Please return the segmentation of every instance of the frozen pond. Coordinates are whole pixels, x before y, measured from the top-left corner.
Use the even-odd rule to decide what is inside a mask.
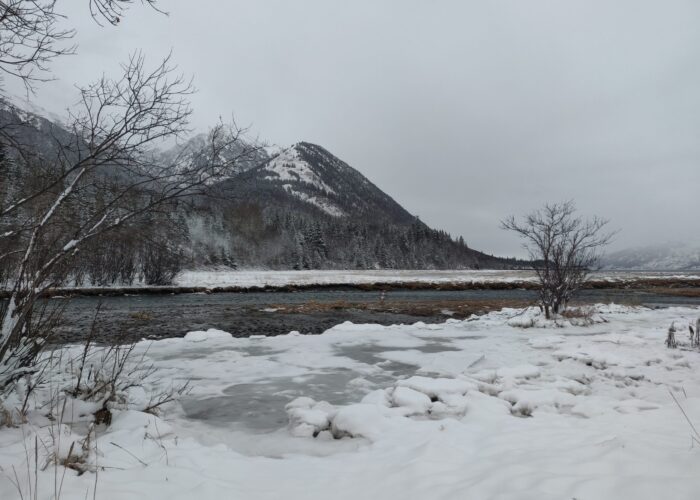
[[[279,430],[287,425],[286,404],[300,396],[307,396],[338,405],[348,404],[360,399],[371,389],[388,385],[399,379],[411,376],[418,369],[415,365],[383,358],[380,354],[390,351],[412,351],[435,354],[460,351],[448,339],[410,347],[406,347],[370,344],[340,345],[333,348],[333,356],[352,360],[362,364],[364,368],[360,371],[345,367],[315,371],[305,375],[264,378],[254,383],[234,384],[224,388],[220,395],[201,398],[188,396],[181,401],[186,418],[203,421],[211,425],[262,432]],[[254,362],[256,358],[275,360],[280,351],[251,346],[234,351]],[[205,361],[211,350],[204,349],[186,352],[187,359]]]

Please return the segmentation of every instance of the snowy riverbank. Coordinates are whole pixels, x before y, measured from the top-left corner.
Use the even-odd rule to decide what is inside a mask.
[[[437,284],[470,283],[531,283],[537,281],[533,271],[497,270],[312,270],[290,271],[252,270],[229,271],[225,270],[212,271],[200,270],[198,271],[183,271],[175,278],[175,285],[186,287],[241,287],[270,286],[275,287],[292,285],[303,286],[312,285],[396,283],[430,283]],[[700,279],[700,272],[660,272],[638,271],[602,271],[593,274],[590,279],[612,282],[660,279],[677,280]]]
[[[25,489],[36,480],[40,498],[50,498],[58,481],[62,483],[62,498],[91,498],[96,484],[96,498],[211,499],[492,499],[697,499],[700,445],[691,440],[692,430],[672,396],[695,423],[700,424],[700,352],[687,346],[687,325],[700,315],[700,308],[641,309],[611,305],[597,306],[587,326],[582,319],[545,322],[536,310],[506,310],[437,325],[418,324],[389,326],[341,324],[319,336],[290,335],[236,339],[222,331],[192,332],[184,338],[137,344],[134,356],[156,367],[156,376],[144,381],[146,393],[158,386],[191,381],[192,391],[159,418],[132,410],[115,410],[111,428],[99,432],[89,459],[97,463],[98,475],[48,467],[34,475],[32,450],[35,442],[52,443],[51,434],[61,436],[59,455],[67,454],[71,442],[82,439],[88,418],[73,410],[61,428],[45,419],[46,407],[29,414],[29,422],[17,428],[0,428],[0,499],[19,499],[14,477]],[[665,332],[673,320],[679,328],[680,349],[670,350],[664,346]],[[122,407],[139,407],[146,394],[139,387],[129,391]],[[61,375],[37,394],[40,399],[61,388]],[[65,350],[64,360],[78,354],[78,348]],[[39,464],[45,463],[43,444],[39,445]]]
[[[126,284],[118,282],[103,286],[84,283],[78,285],[67,283],[60,287],[47,291],[48,296],[83,295],[87,296],[147,294],[158,295],[190,293],[258,291],[282,291],[317,288],[351,287],[363,289],[405,288],[410,289],[452,289],[456,290],[534,288],[538,281],[533,271],[495,270],[313,270],[291,271],[269,270],[218,270],[193,270],[180,272],[170,285],[148,285],[139,281]],[[700,287],[700,273],[691,271],[685,272],[637,271],[601,271],[592,273],[584,288],[623,288]],[[9,290],[0,288],[0,299],[9,296]]]

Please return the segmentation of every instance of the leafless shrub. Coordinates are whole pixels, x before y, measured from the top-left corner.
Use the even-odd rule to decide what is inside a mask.
[[[135,343],[121,343],[121,336],[114,337],[109,345],[105,346],[95,344],[100,307],[98,306],[89,334],[77,359],[69,361],[70,370],[74,375],[74,385],[64,392],[75,399],[98,404],[93,416],[95,424],[111,425],[113,407],[127,405],[129,389],[143,386],[157,377],[156,366],[147,362],[148,349],[144,349],[140,356],[134,357]],[[164,389],[143,391],[149,394],[149,399],[136,410],[157,414],[164,405],[176,401],[189,390],[189,381],[179,384],[172,384]]]
[[[574,204],[570,202],[548,204],[528,215],[521,221],[512,216],[502,221],[502,228],[517,233],[524,241],[523,246],[528,252],[539,281],[539,300],[543,308],[547,319],[565,309],[574,293],[579,290],[599,261],[599,250],[611,241],[613,234],[603,232],[608,223],[605,219],[595,218],[587,220],[577,216]]]
[[[52,498],[60,499],[65,476],[69,469],[81,474],[88,472],[95,474],[95,493],[100,469],[97,463],[97,435],[111,424],[112,410],[116,408],[129,408],[157,415],[164,406],[175,401],[189,390],[189,383],[172,384],[164,389],[155,367],[147,361],[147,349],[138,355],[134,355],[137,345],[131,344],[97,345],[94,341],[98,327],[96,313],[89,337],[78,354],[66,359],[64,348],[52,356],[50,368],[53,372],[48,400],[41,403],[41,408],[50,421],[48,427],[37,431],[33,439],[25,437],[26,471],[23,466],[20,473],[13,469],[13,474],[10,478],[21,498],[39,498],[43,492],[38,492],[38,473],[52,467],[54,477]],[[141,386],[149,397],[133,406],[129,399],[129,390]],[[75,405],[76,400],[89,404],[84,408],[94,408],[92,415],[79,412],[83,405]],[[158,443],[167,458],[167,449],[160,440],[160,435],[145,435]],[[115,443],[111,442],[144,465],[148,465],[131,452]],[[70,386],[65,386],[60,375],[68,375]]]

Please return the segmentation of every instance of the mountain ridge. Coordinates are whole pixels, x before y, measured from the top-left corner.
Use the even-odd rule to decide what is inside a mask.
[[[191,200],[182,203],[168,215],[174,224],[185,224],[185,233],[176,241],[169,240],[179,231],[163,232],[161,245],[177,253],[173,261],[189,268],[210,265],[220,265],[277,269],[446,269],[523,267],[523,262],[498,258],[469,248],[461,237],[454,240],[447,232],[430,228],[359,172],[321,146],[303,141],[271,153],[261,148],[229,178],[211,183],[212,198],[192,194]],[[48,158],[56,153],[51,147],[58,147],[52,139],[59,133],[74,141],[65,126],[29,111],[10,109],[0,111],[0,122],[23,122],[17,130],[25,143],[34,144],[38,152]],[[177,158],[186,162],[206,161],[205,157],[197,153],[197,144],[203,142],[205,136],[200,134],[182,144],[158,153],[163,159]],[[224,159],[236,158],[242,149],[237,145],[222,152]],[[110,252],[109,245],[100,252]],[[150,245],[160,245],[155,239]]]

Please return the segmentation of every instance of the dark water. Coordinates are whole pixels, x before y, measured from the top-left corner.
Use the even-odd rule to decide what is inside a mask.
[[[357,309],[335,309],[306,312],[265,311],[264,309],[281,305],[299,305],[314,302],[322,304],[343,301],[358,304],[375,305],[379,303],[379,293],[356,290],[311,290],[294,292],[193,294],[102,297],[78,297],[70,299],[50,299],[50,303],[58,304],[65,300],[64,325],[60,327],[56,342],[78,341],[86,335],[94,318],[97,305],[102,304],[96,330],[99,338],[105,340],[118,336],[128,341],[150,338],[179,337],[190,331],[217,327],[239,337],[254,335],[279,335],[295,330],[305,333],[320,333],[337,324],[345,321],[386,324],[423,322],[440,322],[450,317],[438,308],[430,314],[418,314],[405,307],[398,312]],[[389,291],[384,304],[390,307],[393,303],[428,304],[446,301],[489,301],[512,300],[528,303],[534,301],[535,293],[527,290],[407,291]],[[700,298],[669,296],[637,290],[611,290],[583,290],[577,299],[582,303],[609,302],[660,307],[674,305],[700,305]]]

